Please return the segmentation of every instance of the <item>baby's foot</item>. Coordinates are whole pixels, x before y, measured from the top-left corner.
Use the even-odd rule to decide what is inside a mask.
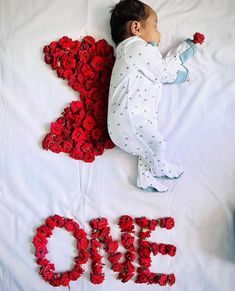
[[[184,172],[183,168],[180,165],[165,161],[164,163],[159,163],[159,167],[156,169],[152,169],[153,176],[156,177],[160,177],[164,176],[168,178],[179,178]]]
[[[141,179],[140,175],[138,175],[137,182],[137,187],[148,190],[152,188],[159,192],[165,192],[169,189],[166,186],[157,181],[157,179],[153,177],[152,178],[148,178],[146,177]]]

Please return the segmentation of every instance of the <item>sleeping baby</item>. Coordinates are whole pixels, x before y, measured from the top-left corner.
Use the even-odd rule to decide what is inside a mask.
[[[181,165],[166,161],[166,146],[165,141],[158,129],[158,107],[161,97],[163,84],[175,84],[187,81],[188,69],[183,65],[189,58],[195,54],[196,47],[195,42],[203,43],[204,36],[198,33],[202,41],[193,41],[187,38],[175,48],[171,50],[163,57],[158,49],[158,44],[160,40],[160,34],[157,27],[158,21],[157,14],[152,8],[140,1],[136,0],[121,0],[111,11],[111,17],[110,21],[112,38],[116,45],[116,58],[112,72],[109,92],[108,115],[108,130],[110,137],[115,144],[122,149],[130,154],[138,156],[138,166],[137,187],[144,189],[153,189],[160,192],[164,192],[169,189],[161,183],[162,177],[171,178],[179,178],[184,171]]]

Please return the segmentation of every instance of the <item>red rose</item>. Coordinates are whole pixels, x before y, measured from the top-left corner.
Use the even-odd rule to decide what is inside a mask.
[[[101,155],[104,151],[104,147],[102,143],[97,143],[96,148],[94,148],[94,155],[99,156],[97,155]]]
[[[73,220],[68,218],[67,217],[64,221],[64,226],[67,231],[73,232],[78,229],[79,229],[79,225],[75,224]]]
[[[113,149],[111,148],[115,147],[115,145],[112,141],[111,139],[107,139],[105,142],[104,148],[105,147],[107,149]]]
[[[193,41],[196,45],[197,43],[202,44],[204,42],[205,36],[202,34],[198,32],[196,32],[193,36]]]
[[[140,231],[138,235],[139,238],[145,238],[150,237],[150,231],[148,231],[145,229],[144,229]]]
[[[84,128],[88,130],[92,130],[95,126],[95,120],[90,116],[86,116],[83,122],[83,124]]]
[[[174,274],[170,274],[169,276],[168,274],[168,283],[171,287],[175,282],[175,275]]]
[[[65,69],[63,73],[63,78],[69,80],[73,75],[73,74],[72,70],[68,69]]]
[[[65,55],[63,50],[60,48],[55,48],[53,51],[53,56],[59,58],[63,57]]]
[[[82,109],[83,109],[83,103],[80,101],[72,101],[70,104],[71,109],[73,113],[77,113],[78,112]]]
[[[52,57],[52,61],[51,61],[50,65],[53,70],[56,70],[59,66],[59,62],[57,58],[56,57]]]
[[[61,146],[55,143],[51,143],[49,146],[49,148],[52,152],[56,153],[60,153],[62,150]]]
[[[99,40],[96,44],[97,50],[97,54],[100,55],[105,55],[105,49],[107,45],[108,45],[106,40],[104,39]]]
[[[51,280],[53,278],[53,274],[54,274],[50,267],[51,266],[42,266],[40,269],[39,274],[47,281]]]
[[[33,238],[33,242],[36,248],[40,247],[40,248],[44,247],[47,243],[47,240],[45,236],[43,235],[38,234]]]
[[[167,253],[167,245],[165,244],[161,244],[157,245],[159,246],[159,251],[162,255],[166,255]]]
[[[90,256],[92,260],[93,261],[97,262],[101,260],[102,256],[99,254],[98,250],[94,248],[90,248]]]
[[[162,286],[165,286],[167,282],[168,279],[166,274],[161,274],[163,275],[157,275],[157,279],[156,279],[158,284]]]
[[[50,54],[50,48],[47,44],[45,47],[44,45],[43,52],[43,53],[48,54]]]
[[[151,245],[151,243],[147,241],[140,239],[138,239],[138,243],[139,247],[145,247],[149,248]]]
[[[63,69],[67,69],[70,70],[74,69],[76,65],[76,61],[74,57],[66,55],[65,54],[61,60],[61,64]]]
[[[53,134],[49,133],[44,137],[44,138],[42,142],[42,146],[44,150],[45,149],[48,150],[50,145],[53,141]]]
[[[149,226],[149,219],[148,219],[145,217],[141,217],[139,218],[135,218],[135,221],[140,228],[148,228]]]
[[[116,278],[119,279],[124,283],[130,280],[134,275],[134,270],[135,270],[134,266],[130,263],[125,263],[127,264],[123,264],[124,269],[123,270],[124,272],[119,273],[118,277]]]
[[[65,108],[63,113],[64,117],[67,121],[71,119],[73,116],[71,109],[68,107],[66,108]]]
[[[167,245],[167,254],[171,256],[174,256],[176,253],[176,247],[173,245]]]
[[[85,42],[90,45],[91,45],[91,46],[95,44],[95,39],[91,36],[88,35],[83,38],[83,42]]]
[[[51,126],[50,130],[51,128],[51,133],[56,135],[60,135],[60,132],[61,134],[63,128],[63,124],[57,122],[53,122],[52,121]]]
[[[93,153],[93,147],[92,143],[85,143],[81,146],[81,150],[85,153]]]
[[[69,271],[69,279],[73,281],[76,281],[81,275],[80,271],[79,273],[76,269],[74,271],[73,269],[70,273]]]
[[[74,258],[74,261],[79,264],[84,264],[88,261],[89,255],[88,251],[84,249],[80,249],[79,252],[79,256]]]
[[[127,249],[130,249],[130,246],[132,250],[134,246],[133,244],[134,242],[134,237],[132,236],[128,233],[125,233],[121,235],[121,241],[122,245]]]
[[[60,67],[58,67],[57,70],[57,76],[60,78],[65,78],[63,77],[64,73],[64,70]]]
[[[135,253],[130,251],[127,251],[125,254],[125,258],[129,261],[134,261],[136,257]]]
[[[100,234],[101,237],[104,238],[109,235],[110,231],[110,227],[107,227],[103,228],[103,229]]]
[[[37,247],[35,254],[36,257],[39,258],[44,258],[45,256],[48,252],[47,248],[45,247]]]
[[[170,218],[166,218],[165,223],[165,227],[168,229],[170,229],[174,227],[175,223],[173,218],[169,217]]]
[[[91,61],[91,65],[97,73],[98,72],[99,72],[103,70],[104,68],[104,60],[103,58],[99,56],[95,56]]]
[[[44,60],[46,63],[47,64],[51,64],[53,59],[50,55],[46,54],[45,53]]]
[[[107,244],[105,249],[108,253],[112,253],[116,251],[117,250],[119,245],[117,241],[113,241],[113,242]]]
[[[62,278],[60,280],[60,284],[64,286],[68,286],[70,281],[68,272],[65,272],[62,276]]]
[[[151,246],[152,251],[154,255],[157,255],[158,253],[159,248],[157,243],[152,243]]]
[[[81,128],[77,128],[73,131],[72,135],[72,139],[76,141],[83,141],[85,140],[85,136],[84,132]]]
[[[47,218],[45,222],[48,227],[52,230],[55,228],[57,223],[56,224],[55,218],[54,220],[51,216]]]
[[[108,260],[112,263],[117,263],[120,259],[122,256],[123,255],[119,252],[117,253],[111,254],[109,255]]]
[[[97,248],[101,246],[101,243],[96,239],[91,239],[90,243],[92,248]]]
[[[158,223],[157,224],[157,220],[153,219],[149,221],[149,229],[153,231],[155,230]]]
[[[92,137],[96,142],[102,135],[102,131],[98,128],[96,128],[92,130]]]
[[[88,52],[85,50],[81,50],[83,51],[79,51],[79,56],[80,60],[84,63],[88,63],[90,57]]]
[[[94,284],[101,284],[104,280],[104,274],[103,273],[99,275],[96,275],[90,274],[90,281]]]
[[[90,77],[91,79],[94,75],[94,73],[90,65],[85,63],[82,67],[81,72],[82,70],[82,72],[85,77]]]
[[[62,151],[66,153],[69,153],[71,151],[73,147],[73,143],[70,141],[63,141],[62,146]]]
[[[133,232],[134,226],[133,222],[134,222],[133,218],[127,215],[124,215],[120,217],[119,222],[119,226],[122,232],[124,231],[129,232]]]
[[[43,225],[37,228],[37,233],[42,236],[49,237],[52,235],[52,232],[50,228],[45,225]]]
[[[150,267],[151,265],[151,257],[145,258],[147,257],[139,257],[139,262],[141,266],[146,267]]]
[[[149,248],[140,248],[138,251],[139,256],[141,257],[145,257],[146,258],[150,257],[150,254],[151,252]]]
[[[94,274],[98,274],[102,273],[103,266],[96,263],[92,263],[91,266],[92,271]]]
[[[81,160],[83,156],[83,152],[77,149],[76,149],[74,150],[73,150],[69,153],[72,158],[77,160]]]
[[[91,236],[92,238],[97,239],[100,237],[100,231],[96,230],[98,231],[94,231]]]
[[[40,259],[42,258],[38,258],[36,262],[38,263],[36,264],[43,266],[47,266],[49,263],[50,262],[46,259],[44,258]]]
[[[53,41],[52,41],[49,46],[50,48],[50,49],[54,50],[57,46],[58,45],[57,42]]]
[[[135,283],[148,283],[148,275],[147,277],[145,273],[139,273],[135,281]]]
[[[73,42],[72,39],[67,37],[68,36],[63,36],[58,42],[58,43],[62,48],[70,50],[69,49],[73,46]]]
[[[108,222],[106,218],[97,218],[99,219],[94,219],[89,222],[89,225],[94,229],[102,229],[108,225]]]
[[[53,215],[55,216],[51,216],[46,219],[46,223],[52,227],[54,227],[54,225],[58,227],[63,227],[64,225],[64,218],[62,216],[58,215]]]
[[[175,223],[174,224],[174,219],[172,217],[169,217],[165,218],[161,218],[158,220],[160,227],[170,229],[174,227]]]
[[[120,263],[114,263],[111,268],[114,272],[121,272],[123,269],[123,265]]]

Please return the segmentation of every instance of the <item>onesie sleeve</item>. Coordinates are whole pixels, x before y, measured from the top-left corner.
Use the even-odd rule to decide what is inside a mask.
[[[163,57],[157,47],[153,45],[142,40],[139,40],[130,44],[126,49],[125,56],[127,64],[131,67],[135,68],[143,74],[149,79],[154,82],[165,83],[179,83],[184,82],[187,78],[188,73],[188,69],[183,65],[187,60],[195,54],[196,49],[196,45],[190,39],[186,39],[176,47],[172,49]]]

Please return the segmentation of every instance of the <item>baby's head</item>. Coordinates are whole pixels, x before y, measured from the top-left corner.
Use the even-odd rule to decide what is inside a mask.
[[[156,12],[152,8],[146,4],[138,0],[121,0],[110,10],[111,14],[110,22],[112,39],[116,45],[128,37],[136,35],[148,42],[154,41],[155,42],[160,42],[160,34],[157,28],[157,24],[158,20]]]

